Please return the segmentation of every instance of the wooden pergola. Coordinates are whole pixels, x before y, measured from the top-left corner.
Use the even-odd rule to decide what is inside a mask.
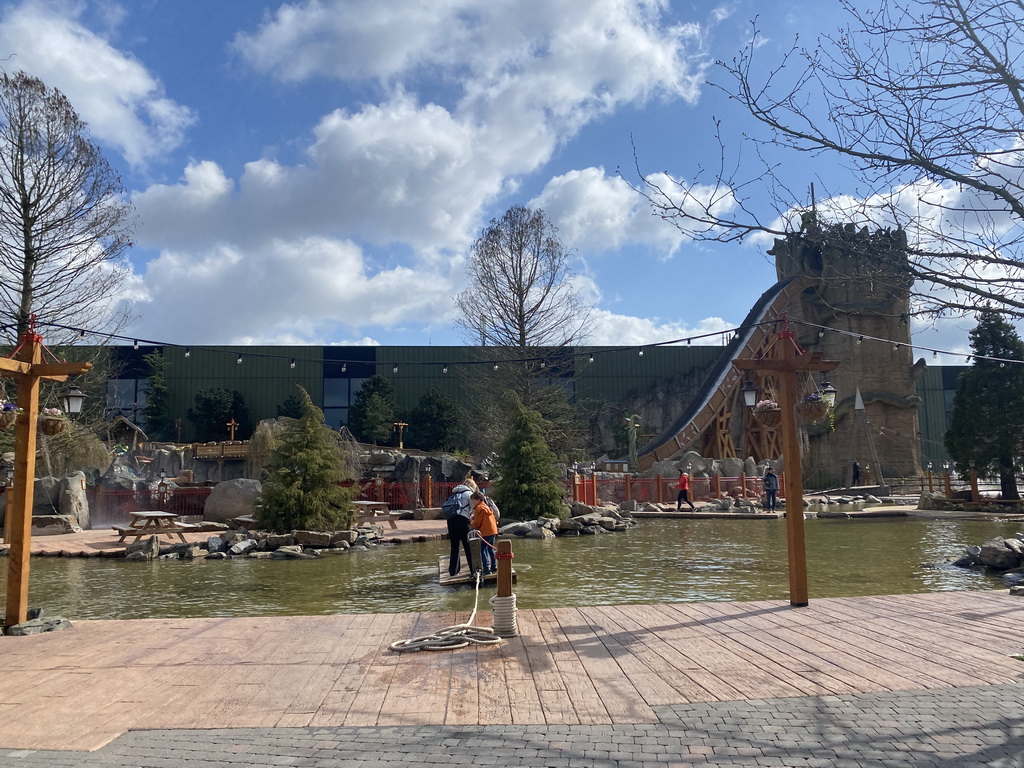
[[[13,486],[8,493],[4,534],[9,546],[6,610],[4,620],[5,628],[22,623],[27,620],[31,533],[31,512],[33,504],[40,380],[65,381],[68,376],[86,373],[93,365],[88,362],[43,362],[43,338],[35,332],[33,323],[20,337],[18,346],[10,358],[0,358],[0,376],[16,378],[17,382],[17,405],[21,410],[15,423],[15,460]]]

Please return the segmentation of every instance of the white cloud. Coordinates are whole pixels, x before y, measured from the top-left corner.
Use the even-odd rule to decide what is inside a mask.
[[[164,251],[147,266],[144,319],[137,325],[140,336],[170,341],[196,338],[199,330],[213,331],[222,343],[323,343],[331,333],[353,334],[353,329],[369,325],[391,326],[409,317],[443,316],[446,307],[439,300],[446,287],[443,279],[401,267],[369,273],[361,250],[352,243],[318,238],[274,240],[244,251],[227,244],[197,252]]]
[[[718,317],[705,318],[692,327],[678,322],[664,321],[658,318],[644,318],[617,314],[603,310],[596,310],[592,317],[591,334],[586,343],[598,346],[630,346],[664,342],[668,340],[703,337],[697,344],[708,345],[720,340],[716,333],[727,331],[736,327],[736,323],[730,323]],[[723,344],[729,340],[723,335],[721,339]]]
[[[617,250],[628,245],[642,245],[651,247],[667,255],[673,254],[685,239],[680,230],[654,214],[648,202],[621,178],[606,175],[603,168],[591,168],[574,171],[552,178],[538,197],[531,201],[531,205],[542,208],[557,225],[561,239],[568,245],[579,250],[594,253]]]
[[[45,0],[26,0],[19,4],[8,6],[0,18],[0,49],[15,55],[7,67],[25,70],[66,95],[95,138],[118,149],[132,165],[142,164],[177,147],[194,118],[191,111],[165,96],[162,85],[134,57],[117,50],[78,22],[76,5]]]

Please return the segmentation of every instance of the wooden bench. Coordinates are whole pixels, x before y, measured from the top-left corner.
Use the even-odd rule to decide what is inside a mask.
[[[190,529],[178,526],[157,528],[141,528],[125,524],[113,524],[111,528],[119,533],[118,541],[123,543],[126,537],[130,536],[135,537],[136,541],[140,537],[152,535],[158,536],[163,533],[172,534],[177,534],[181,541],[185,542],[183,534]]]

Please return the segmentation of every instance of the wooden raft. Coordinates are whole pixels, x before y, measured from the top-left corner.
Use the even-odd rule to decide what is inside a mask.
[[[448,572],[449,556],[443,556],[438,558],[438,566],[439,582],[441,586],[473,585],[476,581],[471,568],[467,565],[465,556],[461,554],[461,568],[458,574],[451,577]],[[483,583],[487,585],[496,585],[497,579],[497,573],[483,575]],[[517,580],[516,573],[513,567],[512,578],[514,584]]]

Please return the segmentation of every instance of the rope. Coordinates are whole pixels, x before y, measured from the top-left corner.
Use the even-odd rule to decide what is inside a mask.
[[[465,647],[471,644],[480,645],[493,645],[502,642],[502,637],[515,636],[515,594],[508,598],[492,598],[490,602],[495,606],[495,625],[501,627],[500,632],[493,628],[473,626],[473,621],[477,612],[482,574],[478,571],[476,575],[474,608],[466,623],[445,627],[432,634],[393,642],[389,646],[391,650],[397,652],[431,650],[452,650]],[[511,607],[506,603],[511,599]],[[501,599],[501,604],[495,603]]]

